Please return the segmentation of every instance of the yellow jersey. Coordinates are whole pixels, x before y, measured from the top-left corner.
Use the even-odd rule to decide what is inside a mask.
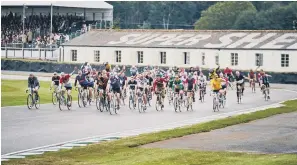
[[[212,88],[212,90],[220,90],[222,87],[221,82],[224,81],[220,78],[216,78],[218,79],[212,79],[210,83]]]

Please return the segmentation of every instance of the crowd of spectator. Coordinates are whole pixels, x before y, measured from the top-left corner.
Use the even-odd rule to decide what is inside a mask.
[[[10,12],[9,14],[1,16],[1,45],[16,44],[24,45],[26,47],[35,47],[39,48],[44,47],[52,47],[59,44],[61,40],[65,41],[69,41],[69,34],[78,30],[85,32],[85,28],[86,26],[84,22],[83,17],[79,16],[67,15],[53,15],[52,34],[51,31],[51,19],[50,14],[46,15],[41,14],[39,15],[35,15],[25,16],[24,33],[23,32],[23,20],[22,15],[18,15]]]

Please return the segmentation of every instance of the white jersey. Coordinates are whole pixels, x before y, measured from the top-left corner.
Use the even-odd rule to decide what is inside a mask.
[[[202,75],[203,76],[198,76],[198,80],[200,84],[203,83],[207,82],[206,81],[206,76]]]
[[[138,87],[143,88],[147,85],[148,80],[145,78],[141,79],[137,79],[137,83]]]

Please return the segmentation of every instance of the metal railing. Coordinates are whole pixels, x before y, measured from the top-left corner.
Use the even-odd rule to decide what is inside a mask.
[[[1,47],[1,57],[6,58],[13,58],[32,59],[47,60],[54,61],[58,61],[61,51],[60,53],[60,48],[19,48]]]

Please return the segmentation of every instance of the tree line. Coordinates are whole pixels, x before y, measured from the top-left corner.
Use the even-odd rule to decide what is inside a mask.
[[[222,30],[227,29],[250,30],[263,30],[267,29],[272,30],[291,30],[297,27],[297,2],[291,2],[287,1],[281,2],[259,1],[248,2],[246,1],[217,2],[197,1],[199,2],[191,1],[181,1],[179,2],[173,1],[111,1],[109,2],[114,8],[114,28],[127,29],[197,29]]]

